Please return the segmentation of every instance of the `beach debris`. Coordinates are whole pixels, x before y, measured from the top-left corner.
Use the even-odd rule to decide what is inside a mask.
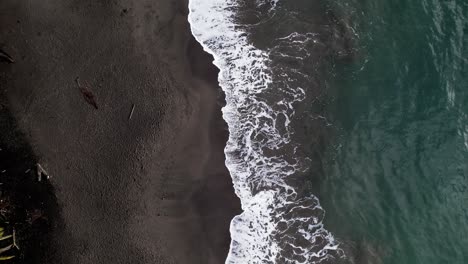
[[[43,176],[45,176],[47,180],[48,179],[51,177],[49,175],[39,163],[36,163],[36,169],[38,180],[40,183],[41,181]]]
[[[20,249],[17,243],[16,236],[16,230],[17,229],[13,228],[13,236],[12,234],[13,238],[13,246],[19,250]]]
[[[132,117],[135,109],[135,104],[133,104],[131,110],[130,114],[129,115],[128,119],[131,120]]]
[[[5,61],[10,63],[14,63],[15,62],[11,56],[7,53],[4,50],[0,49],[0,60]]]
[[[0,219],[4,219],[9,214],[11,207],[11,203],[9,199],[7,198],[5,198],[0,200]],[[0,237],[2,236],[2,232],[0,227]]]
[[[5,228],[1,227],[0,228],[0,242],[7,240],[12,239],[12,244],[10,244],[7,246],[0,248],[0,254],[3,254],[9,251],[14,248],[20,249],[16,242],[16,232],[14,228],[13,227],[13,231],[12,235],[6,235]],[[1,256],[0,257],[0,261],[3,260],[9,260],[15,257],[15,255],[3,255]]]
[[[79,89],[87,103],[94,107],[95,109],[99,109],[98,108],[95,97],[91,91],[85,86],[81,86],[80,83],[79,78],[78,76],[75,80],[77,84]]]

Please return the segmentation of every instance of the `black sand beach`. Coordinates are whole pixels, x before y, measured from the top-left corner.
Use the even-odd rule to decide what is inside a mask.
[[[223,263],[229,247],[229,222],[240,210],[240,204],[233,191],[231,180],[224,163],[223,149],[227,138],[227,130],[220,111],[224,99],[216,80],[217,69],[210,63],[212,59],[191,36],[187,19],[187,2],[171,0],[115,1],[77,0],[29,1],[3,0],[0,4],[0,48],[12,55],[14,63],[0,63],[0,87],[6,107],[11,113],[37,159],[51,176],[50,180],[63,222],[51,235],[53,242],[44,253],[48,263]],[[97,110],[85,100],[82,93],[94,96]],[[80,89],[75,81],[77,77],[86,89]]]

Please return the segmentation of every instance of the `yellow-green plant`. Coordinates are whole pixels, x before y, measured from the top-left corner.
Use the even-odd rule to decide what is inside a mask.
[[[12,259],[16,256],[15,255],[5,254],[4,256],[4,253],[6,253],[10,250],[15,247],[18,249],[19,249],[18,245],[16,243],[16,236],[15,231],[13,228],[13,233],[9,235],[6,235],[6,231],[4,227],[0,227],[0,241],[8,240],[10,239],[12,240],[12,244],[9,245],[0,249],[0,261],[3,261]]]

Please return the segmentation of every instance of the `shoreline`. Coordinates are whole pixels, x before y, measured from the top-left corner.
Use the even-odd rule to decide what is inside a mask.
[[[189,19],[193,33],[208,52],[214,55],[214,63],[221,71],[219,82],[226,94],[227,107],[222,109],[224,117],[229,124],[230,136],[226,149],[227,165],[232,175],[236,192],[241,199],[243,213],[234,218],[231,225],[233,243],[226,263],[248,263],[253,260],[261,262],[316,262],[343,258],[343,253],[333,235],[323,224],[325,212],[318,199],[312,192],[312,181],[317,181],[321,174],[321,156],[326,147],[327,124],[319,120],[311,126],[318,129],[309,130],[309,125],[315,114],[322,118],[320,106],[312,112],[312,102],[326,100],[323,84],[327,84],[325,68],[334,59],[349,59],[352,54],[350,32],[331,10],[320,2],[282,3],[276,7],[275,2],[265,2],[254,4],[233,1],[201,1],[191,0]],[[300,16],[302,11],[317,14],[312,17]],[[299,18],[312,18],[302,22]]]
[[[56,189],[57,200],[62,213],[65,229],[53,234],[57,247],[49,251],[57,253],[52,263],[217,263],[223,263],[227,255],[230,241],[229,226],[232,217],[240,212],[240,203],[234,192],[230,176],[224,164],[224,148],[227,138],[226,125],[221,115],[222,93],[216,79],[217,70],[212,63],[212,59],[191,36],[187,19],[187,2],[167,1],[147,1],[137,4],[132,1],[113,3],[90,1],[86,3],[69,0],[46,3],[34,3],[33,7],[14,1],[5,1],[0,6],[0,12],[10,15],[1,17],[0,22],[6,27],[0,33],[5,48],[15,60],[15,64],[2,65],[0,82],[4,85],[13,114],[40,161],[52,175],[51,182]],[[94,109],[83,98],[74,82],[76,77],[80,78],[95,99],[98,109]],[[65,262],[60,258],[69,257]]]

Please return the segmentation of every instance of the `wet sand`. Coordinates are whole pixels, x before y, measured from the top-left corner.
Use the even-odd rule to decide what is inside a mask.
[[[240,204],[233,191],[231,179],[225,167],[223,150],[227,136],[226,125],[221,117],[222,94],[216,82],[216,69],[211,63],[211,59],[192,38],[187,21],[187,2],[174,0],[112,1],[80,0],[25,1],[5,0],[0,3],[0,44],[16,61],[12,64],[0,64],[0,87],[6,95],[7,105],[30,144],[39,161],[49,172],[65,226],[52,234],[57,245],[47,253],[51,263],[224,263],[229,245],[229,222],[240,210]],[[94,95],[98,110],[87,103],[75,82],[76,77]]]

